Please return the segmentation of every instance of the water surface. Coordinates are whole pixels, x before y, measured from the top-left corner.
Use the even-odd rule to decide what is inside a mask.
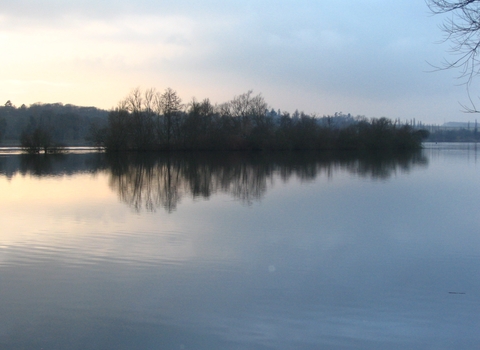
[[[308,154],[304,153],[152,155],[125,154],[111,157],[93,152],[53,156],[0,155],[0,349],[412,349],[475,349],[480,343],[480,172],[475,145],[431,145],[418,154],[396,155]]]

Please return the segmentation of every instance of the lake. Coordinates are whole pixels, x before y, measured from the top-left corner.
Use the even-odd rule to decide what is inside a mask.
[[[0,349],[444,349],[478,349],[480,336],[480,152],[475,144],[426,144],[420,153],[395,155],[377,155],[289,153],[211,153],[162,155],[134,154],[106,155],[102,153],[78,151],[63,155],[33,156],[4,152],[0,157]]]

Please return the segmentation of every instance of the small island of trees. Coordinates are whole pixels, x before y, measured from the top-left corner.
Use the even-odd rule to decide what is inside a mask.
[[[416,130],[408,125],[400,125],[386,118],[370,119],[361,116],[355,117],[339,113],[334,116],[317,118],[298,111],[292,114],[270,109],[261,94],[253,95],[252,91],[234,97],[231,101],[214,106],[208,98],[200,102],[195,99],[184,105],[176,92],[169,88],[162,93],[150,88],[144,92],[139,89],[134,90],[109,113],[107,127],[92,131],[92,138],[98,146],[104,147],[108,152],[127,151],[200,150],[408,150],[420,148],[422,140],[429,136],[426,130]]]

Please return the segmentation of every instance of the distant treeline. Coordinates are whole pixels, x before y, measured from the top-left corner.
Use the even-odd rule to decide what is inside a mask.
[[[4,106],[0,106],[0,143],[11,145],[18,145],[23,136],[24,139],[33,139],[40,136],[46,137],[51,145],[68,144],[66,145],[79,144],[84,144],[89,137],[92,128],[99,128],[107,126],[108,111],[103,110],[93,107],[80,107],[68,104],[64,105],[60,103],[50,104],[46,104],[36,103],[29,106],[23,105],[19,107],[14,106],[11,101],[7,101]]]
[[[143,92],[139,89],[134,90],[109,112],[91,107],[82,107],[58,104],[36,104],[17,108],[8,101],[0,110],[0,138],[11,142],[20,141],[25,150],[32,153],[55,151],[62,145],[88,143],[105,149],[109,152],[126,151],[203,150],[402,150],[421,148],[421,142],[429,135],[426,130],[416,130],[410,126],[386,118],[370,119],[363,116],[354,117],[349,114],[337,113],[332,116],[318,116],[296,111],[292,113],[271,109],[260,94],[256,95],[249,91],[221,104],[212,104],[209,99],[198,101],[193,99],[185,105],[174,90],[168,88],[163,93],[151,88]]]
[[[450,129],[443,129],[439,128],[430,132],[428,139],[425,141],[434,142],[480,142],[480,135],[476,127],[472,130],[466,128]]]
[[[93,140],[108,151],[192,150],[330,150],[334,149],[357,150],[403,150],[420,148],[422,140],[429,136],[426,130],[415,130],[407,125],[399,125],[386,118],[370,119],[361,116],[355,117],[339,113],[333,116],[316,117],[297,111],[293,114],[270,109],[261,95],[253,95],[251,91],[235,97],[230,101],[219,105],[213,105],[208,98],[200,102],[194,99],[185,106],[174,90],[168,89],[161,93],[152,88],[143,92],[136,89],[119,103],[118,107],[109,113],[107,127],[94,130]]]

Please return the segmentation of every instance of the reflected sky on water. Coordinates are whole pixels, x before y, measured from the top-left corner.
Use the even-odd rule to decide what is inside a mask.
[[[0,156],[0,226],[0,348],[143,349],[373,349],[474,349],[480,342],[478,331],[480,324],[480,215],[479,211],[480,177],[475,148],[443,148],[433,145],[418,154],[370,157],[350,154],[257,154],[135,155],[76,154],[53,157]]]

